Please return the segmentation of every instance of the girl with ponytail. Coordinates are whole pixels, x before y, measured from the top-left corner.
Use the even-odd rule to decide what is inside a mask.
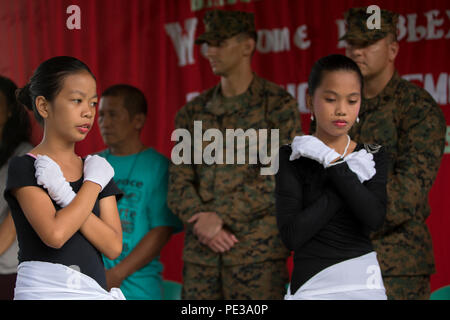
[[[102,260],[102,253],[111,259],[118,257],[122,249],[122,231],[116,201],[122,194],[113,181],[114,170],[104,158],[92,156],[82,159],[75,152],[75,143],[84,139],[93,126],[97,103],[96,80],[89,68],[81,61],[73,57],[61,56],[44,61],[36,70],[28,83],[17,95],[18,102],[33,112],[38,122],[44,126],[43,140],[26,155],[12,158],[9,165],[6,189],[4,195],[9,206],[16,227],[19,245],[19,262],[14,299],[124,299],[120,289],[114,288],[108,293],[106,285],[105,272]]]

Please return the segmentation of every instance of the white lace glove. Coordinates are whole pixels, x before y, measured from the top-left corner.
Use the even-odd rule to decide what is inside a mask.
[[[369,180],[375,175],[376,171],[375,167],[375,163],[373,160],[373,154],[369,153],[364,149],[352,153],[345,157],[344,159],[347,163],[351,171],[353,171],[358,177],[361,183],[365,181]]]
[[[309,158],[318,162],[327,168],[333,160],[342,156],[333,149],[329,147],[319,139],[311,135],[305,135],[301,136],[296,136],[291,144],[292,152],[290,157],[290,161],[303,157]]]
[[[70,204],[70,203],[76,195],[69,183],[64,177],[59,165],[46,155],[37,155],[37,158],[34,163],[35,169],[35,176],[37,179],[37,184],[42,186],[47,190],[49,195],[59,206],[64,207]]]
[[[106,185],[110,182],[114,175],[114,170],[105,158],[101,157],[97,155],[88,155],[84,162],[84,181],[88,180],[95,183],[99,184],[101,187],[102,191]]]

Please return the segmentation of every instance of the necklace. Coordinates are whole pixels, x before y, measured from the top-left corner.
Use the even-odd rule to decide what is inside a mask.
[[[126,183],[128,184],[132,173],[133,173],[135,167],[138,159],[140,155],[145,149],[146,147],[143,145],[137,153],[135,154],[134,155],[133,163],[128,173],[127,178],[125,182]],[[111,152],[109,149],[108,152],[106,156],[106,159],[109,163],[109,158],[111,154]]]
[[[350,144],[351,140],[349,136],[350,135],[347,135],[348,141],[343,153],[340,157],[340,159],[342,159],[345,157],[345,153],[346,154]]]

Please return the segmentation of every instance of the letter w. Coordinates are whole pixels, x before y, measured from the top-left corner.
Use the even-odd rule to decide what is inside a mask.
[[[166,24],[165,29],[167,33],[171,38],[175,48],[178,59],[178,66],[184,66],[196,63],[195,62],[193,57],[194,39],[198,18],[191,18],[186,20],[184,24],[187,34],[183,34],[182,28],[178,22]]]

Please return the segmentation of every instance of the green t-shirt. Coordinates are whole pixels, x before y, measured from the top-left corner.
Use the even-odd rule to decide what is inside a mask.
[[[167,158],[152,148],[149,148],[141,152],[126,156],[113,156],[108,149],[103,151],[98,154],[107,159],[115,171],[114,179],[117,185],[124,193],[123,198],[117,203],[123,231],[123,249],[121,254],[117,259],[113,260],[103,257],[106,270],[112,268],[125,258],[151,229],[161,226],[170,226],[174,227],[174,233],[183,230],[182,222],[169,210],[166,203],[168,187],[168,168],[169,162]],[[161,274],[163,267],[157,256],[147,265],[125,279],[120,288],[127,299],[161,299],[162,281]]]

